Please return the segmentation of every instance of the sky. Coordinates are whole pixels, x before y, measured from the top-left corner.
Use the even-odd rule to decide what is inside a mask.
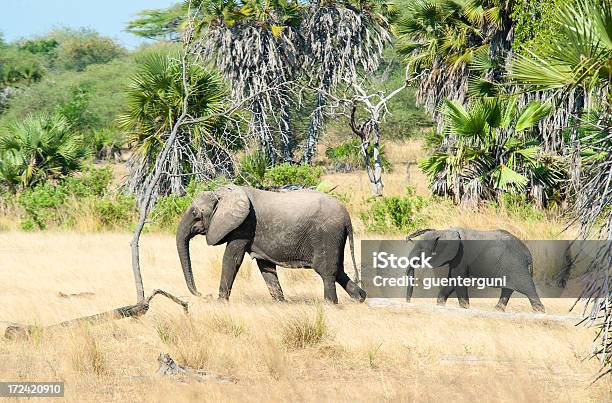
[[[132,49],[145,41],[144,39],[123,31],[127,22],[131,20],[140,10],[149,9],[163,8],[178,2],[178,0],[0,0],[0,30],[6,42],[10,42],[22,38],[30,37],[44,34],[56,27],[65,27],[76,28],[85,27],[94,29],[103,35],[111,37],[126,47]]]

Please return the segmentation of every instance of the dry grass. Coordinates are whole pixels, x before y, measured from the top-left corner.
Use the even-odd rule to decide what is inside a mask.
[[[394,310],[353,303],[339,288],[340,303],[338,306],[322,305],[322,283],[312,271],[279,269],[288,303],[273,302],[260,275],[253,266],[252,274],[237,277],[230,304],[219,303],[213,299],[188,297],[171,236],[149,234],[142,239],[142,262],[146,287],[149,291],[158,287],[191,299],[192,314],[187,318],[178,307],[165,300],[154,301],[151,312],[140,320],[124,320],[79,328],[39,331],[28,341],[0,340],[0,380],[65,380],[67,401],[563,401],[600,402],[610,399],[610,379],[586,388],[598,364],[581,360],[588,355],[595,330],[574,326],[574,322],[537,319],[529,315],[465,317],[452,309],[429,308],[430,301],[417,302],[424,309]],[[0,233],[0,320],[44,325],[133,303],[134,291],[129,266],[129,234]],[[163,350],[183,364],[199,367],[239,379],[236,384],[178,383],[152,376],[157,368],[156,358]],[[193,242],[194,272],[202,293],[216,295],[219,280],[220,247],[206,247],[198,238]],[[566,315],[572,300],[544,300],[549,313]],[[521,299],[512,299],[508,310],[530,312],[528,303]],[[58,293],[95,292],[92,298],[59,298]],[[493,304],[488,301],[473,301],[474,308],[491,311]],[[241,272],[251,272],[250,262],[244,262]]]
[[[582,360],[589,356],[594,329],[573,326],[576,322],[537,318],[532,315],[460,315],[456,310],[431,308],[432,301],[418,301],[415,309],[376,308],[352,302],[341,288],[339,306],[322,305],[322,282],[311,270],[278,270],[288,303],[274,303],[256,266],[247,258],[239,271],[229,305],[216,301],[223,247],[208,247],[198,238],[191,243],[196,281],[205,298],[192,298],[184,285],[172,235],[148,234],[141,241],[141,261],[146,290],[161,288],[190,300],[192,314],[186,317],[178,307],[163,299],[157,300],[144,318],[57,330],[42,330],[42,326],[132,303],[135,297],[130,265],[129,234],[0,232],[0,321],[36,324],[38,329],[28,341],[0,341],[0,380],[65,380],[67,401],[120,401],[151,402],[172,400],[183,401],[398,401],[569,401],[593,402],[610,401],[610,378],[587,389],[598,363]],[[431,227],[465,226],[482,229],[505,228],[526,239],[570,238],[572,232],[560,235],[564,221],[554,218],[526,221],[489,209],[461,211],[449,203],[437,202],[425,211]],[[408,184],[427,196],[426,182],[415,166],[404,163],[420,158],[420,142],[410,141],[387,147],[387,153],[396,170],[384,176],[386,195],[402,194]],[[237,384],[196,383],[178,384],[172,380],[155,378],[156,358],[163,350],[182,364],[238,378]],[[356,231],[363,238],[382,238],[375,234],[365,234],[358,216],[370,187],[364,172],[326,175],[324,179],[346,195]],[[543,300],[550,314],[566,315],[573,300]],[[509,311],[531,312],[527,300],[516,298],[510,301]],[[0,213],[0,231],[14,230],[16,221]],[[495,302],[473,299],[473,310],[491,311]],[[58,294],[95,293],[91,298],[61,298]],[[78,227],[84,231],[97,229],[94,217]]]

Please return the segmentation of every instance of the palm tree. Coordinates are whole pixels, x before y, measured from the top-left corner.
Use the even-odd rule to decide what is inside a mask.
[[[581,229],[580,236],[584,238],[593,236],[604,239],[612,240],[612,152],[612,0],[573,0],[560,4],[554,14],[551,31],[552,35],[546,43],[521,55],[515,55],[511,68],[511,76],[517,85],[528,91],[547,91],[553,94],[561,106],[573,105],[565,109],[564,127],[569,124],[571,133],[572,169],[576,196],[575,215]],[[599,325],[600,347],[596,354],[601,357],[602,368],[601,376],[612,372],[612,286],[612,277],[609,272],[611,256],[609,251],[599,257],[600,263],[594,262],[593,267],[603,267],[608,273],[595,274],[592,278],[601,278],[605,281],[593,281],[585,290],[590,289],[606,297],[592,299],[589,293],[583,295],[593,303],[589,321]]]
[[[406,6],[404,16],[393,26],[397,36],[396,49],[406,64],[410,74],[420,76],[417,91],[417,102],[423,104],[426,110],[442,124],[442,117],[438,109],[441,102],[446,98],[458,100],[463,104],[468,103],[468,80],[476,69],[489,81],[500,78],[504,59],[507,57],[512,42],[508,33],[511,28],[509,18],[511,4],[500,0],[410,0]],[[477,63],[474,70],[471,65],[477,60],[485,63]]]
[[[314,155],[320,132],[323,127],[324,111],[329,93],[334,91],[337,86],[344,81],[350,83],[355,82],[359,73],[367,74],[376,70],[379,65],[385,45],[390,43],[390,20],[397,15],[397,9],[391,2],[363,0],[341,2],[333,0],[319,2],[315,2],[311,5],[303,25],[306,38],[306,69],[316,89],[316,99],[314,109],[311,115],[303,158],[304,162],[310,163]]]
[[[28,188],[47,180],[56,180],[61,179],[82,168],[83,160],[89,156],[89,151],[81,136],[72,131],[68,121],[64,116],[39,114],[40,115],[30,115],[21,121],[17,120],[10,123],[0,131],[0,178],[12,191]]]
[[[128,185],[129,189],[140,199],[143,195],[145,179],[154,167],[157,155],[163,147],[166,139],[177,119],[182,112],[185,95],[183,81],[183,65],[179,55],[172,53],[152,53],[139,60],[138,70],[132,78],[127,91],[127,109],[118,119],[119,126],[129,134],[128,140],[134,145],[134,153],[129,162],[130,171]],[[224,129],[224,120],[220,118],[212,118],[189,125],[183,125],[171,152],[171,157],[164,168],[164,175],[159,187],[161,194],[183,194],[188,183],[192,178],[205,179],[221,173],[229,174],[232,167],[227,165],[227,150],[233,146],[236,139],[226,136]],[[199,65],[191,63],[187,67],[186,76],[190,93],[188,108],[189,115],[196,117],[211,115],[220,109],[224,101],[225,93],[222,83],[217,75]]]
[[[277,158],[275,134],[280,137],[281,159],[288,160],[292,159],[295,142],[289,112],[292,102],[290,94],[291,84],[301,67],[302,59],[302,38],[299,28],[302,16],[302,8],[298,2],[293,0],[229,0],[206,0],[192,3],[192,8],[198,10],[199,16],[196,20],[199,35],[198,52],[203,59],[212,61],[231,85],[231,96],[237,100],[248,99],[253,119],[252,126],[260,146],[273,165]]]
[[[420,163],[421,167],[430,178],[432,190],[435,194],[453,196],[456,202],[475,204],[484,199],[493,199],[504,193],[519,194],[535,201],[537,205],[542,206],[553,196],[558,184],[564,177],[562,165],[558,157],[543,153],[540,140],[530,130],[551,111],[551,105],[532,102],[522,110],[518,110],[516,97],[500,98],[487,98],[476,101],[466,110],[459,102],[445,100],[442,112],[446,129],[446,141],[435,154]]]

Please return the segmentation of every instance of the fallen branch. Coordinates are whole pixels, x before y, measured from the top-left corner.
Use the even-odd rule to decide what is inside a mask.
[[[166,376],[177,376],[179,381],[185,382],[185,378],[190,379],[194,379],[200,382],[211,381],[211,380],[221,384],[227,384],[236,383],[236,379],[232,377],[223,376],[207,371],[200,369],[195,369],[179,365],[166,353],[160,353],[158,360],[160,365],[156,373],[157,377]]]
[[[157,295],[161,295],[182,306],[184,313],[189,314],[188,303],[163,290],[155,289],[150,296],[137,304],[116,308],[110,311],[105,312],[89,316],[81,317],[42,328],[49,329],[67,327],[78,324],[85,323],[96,324],[102,322],[132,317],[136,318],[146,314],[149,309],[151,300]],[[10,324],[6,329],[4,335],[6,339],[11,339],[26,338],[32,335],[39,327],[30,325]]]

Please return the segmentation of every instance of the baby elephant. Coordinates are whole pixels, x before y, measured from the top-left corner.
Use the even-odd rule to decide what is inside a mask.
[[[356,271],[351,220],[345,207],[330,195],[310,190],[302,190],[279,193],[232,185],[227,185],[215,191],[203,192],[196,197],[191,205],[184,213],[176,234],[177,249],[187,286],[192,294],[199,295],[193,278],[189,248],[189,242],[195,235],[205,235],[208,245],[227,244],[223,257],[219,299],[228,299],[238,270],[246,253],[255,259],[271,294],[276,300],[285,300],[277,277],[276,266],[300,268],[305,267],[313,268],[323,279],[325,299],[337,304],[336,282],[342,286],[351,297],[363,303],[367,294],[350,279],[344,270],[344,248],[348,237],[354,266]]]
[[[414,244],[409,256],[421,256],[421,252],[428,256],[432,256],[429,262],[433,268],[448,265],[449,269],[448,278],[463,277],[492,279],[505,277],[506,283],[501,292],[501,296],[496,308],[504,311],[510,297],[514,291],[520,292],[528,297],[534,311],[544,312],[544,307],[537,294],[532,275],[532,256],[529,250],[523,242],[515,236],[504,230],[481,231],[462,228],[451,228],[442,230],[428,229],[417,231],[407,236],[407,240]],[[461,307],[469,308],[469,301],[467,288],[463,286],[454,287],[446,286],[440,289],[438,296],[438,305],[444,305],[450,294],[455,290]],[[409,285],[406,298],[409,302],[413,289]],[[414,269],[409,269],[408,276],[414,276]]]

